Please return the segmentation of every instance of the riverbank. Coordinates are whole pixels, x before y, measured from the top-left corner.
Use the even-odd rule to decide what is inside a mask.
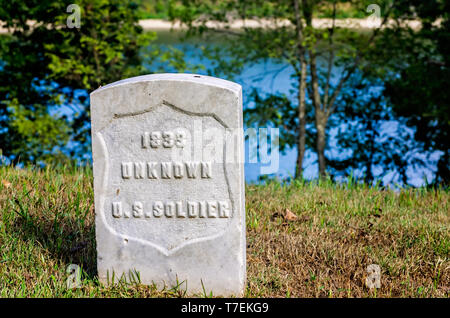
[[[355,29],[377,29],[381,24],[383,19],[377,18],[370,18],[362,19],[348,18],[346,19],[336,19],[334,22],[336,27]],[[288,20],[280,21],[275,25],[269,20],[264,19],[256,20],[248,19],[250,20],[236,20],[229,24],[230,29],[238,30],[244,27],[253,28],[271,28],[277,26],[287,26],[292,24]],[[139,21],[139,25],[146,31],[171,30],[181,30],[186,29],[186,26],[161,19],[144,19]],[[317,18],[312,20],[313,27],[320,29],[326,29],[332,27],[333,23],[333,20],[328,18]],[[421,22],[417,20],[410,20],[412,21],[405,22],[404,25],[416,30],[421,27]],[[209,21],[206,25],[213,28],[223,28],[224,24],[219,22]],[[0,34],[12,33],[11,31],[5,27],[3,22],[0,21]],[[389,20],[384,27],[394,26],[396,22]],[[35,21],[28,21],[28,25],[31,27],[35,25]],[[81,26],[82,28],[83,22],[81,18]],[[435,22],[440,24],[440,21]]]
[[[382,19],[373,18],[361,19],[350,18],[346,19],[335,19],[335,27],[357,29],[376,29],[381,25]],[[235,20],[229,24],[230,29],[240,29],[244,27],[253,28],[271,28],[277,26],[287,26],[292,24],[287,20],[281,21],[276,25],[268,19],[254,20],[250,19],[248,20]],[[185,29],[186,27],[177,23],[172,23],[172,22],[160,19],[146,19],[138,21],[144,30],[176,30]],[[333,19],[325,18],[317,18],[312,21],[313,27],[320,29],[326,29],[332,27],[333,23]],[[205,24],[212,28],[223,28],[225,24],[217,22],[210,21]],[[406,25],[414,29],[418,29],[421,25],[420,21],[409,21]],[[394,26],[394,21],[388,21],[387,26]]]

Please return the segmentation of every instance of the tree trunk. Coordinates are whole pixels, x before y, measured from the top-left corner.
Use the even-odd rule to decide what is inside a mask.
[[[316,141],[316,149],[318,157],[319,169],[319,177],[322,178],[326,176],[326,162],[324,153],[326,145],[326,127],[328,116],[325,110],[325,106],[326,105],[322,106],[319,90],[319,82],[317,74],[316,58],[315,53],[311,52],[310,63],[311,80],[312,94],[312,98],[314,106],[315,112],[315,124],[317,132]]]
[[[298,141],[297,146],[297,156],[296,171],[295,178],[302,178],[302,169],[304,156],[305,152],[306,136],[306,107],[305,103],[307,66],[306,62],[304,58],[302,58],[301,65],[301,75],[299,81],[298,103],[299,117]]]
[[[323,179],[326,175],[326,161],[324,152],[326,145],[326,133],[327,117],[325,113],[320,109],[316,108],[315,111],[316,112],[315,117],[316,130],[317,130],[316,146],[318,158],[319,168],[319,177]]]
[[[298,129],[297,152],[297,157],[295,178],[301,178],[302,176],[303,159],[304,159],[306,139],[306,106],[305,104],[306,88],[307,64],[305,54],[305,49],[302,44],[303,40],[303,25],[301,20],[299,2],[298,0],[294,0],[294,7],[296,20],[296,29],[298,53],[298,57],[300,61],[300,67],[298,95],[299,126]]]

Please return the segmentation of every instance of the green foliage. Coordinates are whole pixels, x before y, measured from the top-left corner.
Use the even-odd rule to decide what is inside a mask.
[[[171,60],[174,68],[181,69],[186,67],[179,52],[168,50],[163,54],[150,44],[157,38],[154,32],[144,32],[138,23],[139,15],[137,3],[131,0],[83,0],[77,2],[80,9],[80,27],[70,28],[67,22],[74,22],[72,15],[75,11],[67,12],[67,7],[74,1],[0,1],[0,19],[9,30],[9,34],[2,37],[0,43],[0,147],[4,156],[12,160],[40,162],[48,161],[49,155],[62,154],[61,147],[70,142],[70,154],[66,148],[65,156],[80,156],[87,153],[90,147],[89,104],[88,93],[101,86],[121,79],[146,73],[148,67],[156,62]]]
[[[353,18],[367,18],[366,6],[375,2],[373,0],[365,1],[345,1],[341,0],[337,2],[336,18],[340,19]],[[166,19],[170,17],[170,10],[167,4],[168,1],[154,0],[140,0],[141,16],[143,18],[153,18]],[[271,17],[276,14],[278,7],[277,3],[273,1],[248,1],[245,3],[246,9],[246,13],[249,18],[258,18]],[[319,1],[320,10],[313,15],[318,18],[333,18],[333,9],[331,1]],[[218,11],[219,11],[222,3],[209,1],[210,5]],[[179,5],[184,2],[182,1],[170,1],[174,4]],[[376,2],[380,5],[380,0]],[[199,8],[200,12],[203,9]]]
[[[170,2],[169,14],[171,19],[183,22],[189,27],[187,35],[200,35],[206,37],[219,34],[223,42],[220,46],[202,46],[202,54],[215,61],[209,74],[231,78],[242,70],[243,66],[269,59],[274,62],[290,65],[294,71],[291,88],[294,96],[300,100],[301,64],[301,52],[303,51],[308,64],[306,103],[306,117],[308,122],[315,118],[316,127],[307,124],[306,145],[322,153],[322,147],[314,145],[314,134],[344,123],[349,131],[341,130],[337,137],[338,144],[354,153],[345,160],[337,160],[327,155],[328,172],[338,175],[348,175],[353,168],[367,172],[366,181],[372,181],[375,177],[372,166],[377,165],[386,170],[377,177],[396,170],[400,180],[407,184],[406,170],[410,164],[415,168],[426,165],[425,161],[409,156],[412,151],[425,153],[434,150],[440,150],[443,154],[438,164],[437,180],[449,180],[449,96],[447,88],[449,47],[448,16],[448,3],[440,0],[427,2],[419,1],[378,1],[380,17],[384,22],[395,18],[396,24],[373,30],[359,30],[336,27],[327,29],[315,28],[309,19],[316,17],[355,17],[366,18],[377,12],[369,7],[374,1],[298,1],[301,30],[301,36],[296,28],[299,24],[295,14],[294,1],[241,1],[237,0],[217,1],[184,0]],[[280,143],[281,148],[297,146],[300,135],[299,109],[300,104],[277,92],[267,95],[253,91],[249,97],[252,104],[245,115],[247,125],[277,126],[281,128]],[[392,79],[388,82],[385,96],[367,100],[362,97],[361,92],[370,90],[361,87],[387,78]],[[383,123],[392,120],[401,122],[395,135],[389,137],[376,134]],[[230,24],[237,19],[252,19],[261,22],[265,27],[244,27],[240,30],[232,29]],[[404,26],[404,21],[419,19],[423,22],[423,28],[419,32]],[[415,128],[415,135],[411,136],[401,129],[403,122]],[[317,58],[318,67],[316,72],[311,61]],[[221,21],[221,28],[211,26]],[[434,22],[441,18],[441,27]],[[392,103],[395,112],[388,110]],[[390,102],[386,104],[384,97],[388,97]]]
[[[136,0],[139,4],[139,8],[140,12],[139,17],[142,19],[162,19],[167,18],[168,14],[168,10],[167,1],[161,0]]]
[[[256,90],[253,90],[251,97],[255,106],[247,109],[244,115],[245,117],[245,121],[249,127],[255,126],[256,128],[261,127],[269,127],[271,126],[278,127],[283,138],[280,139],[279,146],[280,151],[283,151],[296,145],[298,134],[296,127],[298,126],[298,108],[294,106],[286,95],[278,95],[270,94],[266,97],[261,96]]]
[[[359,78],[350,79],[355,82],[350,88],[344,91],[335,116],[330,121],[330,126],[337,128],[336,138],[337,142],[336,147],[340,154],[339,158],[335,158],[331,155],[326,159],[332,176],[342,178],[352,175],[353,171],[359,171],[367,184],[374,184],[376,180],[382,184],[391,184],[395,182],[400,182],[406,186],[409,181],[406,173],[409,165],[419,168],[425,165],[424,161],[412,155],[419,144],[411,137],[411,133],[405,130],[404,121],[399,120],[388,105],[382,93],[383,81],[375,82]],[[386,130],[383,126],[391,128]],[[396,126],[391,124],[397,122]],[[384,180],[386,176],[390,177]]]
[[[289,65],[293,70],[291,89],[298,100],[294,102],[277,92],[263,97],[254,92],[249,97],[255,107],[247,109],[246,122],[249,126],[256,124],[267,126],[276,126],[281,128],[280,143],[281,149],[297,146],[303,135],[299,118],[301,107],[305,107],[308,119],[314,118],[313,102],[313,86],[319,86],[318,94],[327,118],[336,107],[332,105],[340,96],[342,85],[338,84],[340,79],[332,76],[336,69],[341,69],[342,79],[355,70],[368,68],[370,53],[378,48],[369,45],[372,33],[349,29],[333,28],[327,29],[315,28],[311,22],[311,18],[326,12],[335,1],[299,1],[300,9],[297,18],[294,2],[277,0],[267,1],[215,1],[185,0],[183,1],[171,1],[169,11],[171,19],[183,22],[189,27],[187,35],[200,35],[205,37],[220,34],[222,42],[220,46],[212,45],[202,47],[202,54],[215,62],[209,71],[209,75],[222,76],[230,78],[242,71],[243,66],[269,59],[273,62]],[[319,62],[329,67],[320,67],[317,72],[310,65],[307,77],[307,98],[304,105],[300,102],[302,76],[302,55],[307,65],[318,57]],[[239,30],[231,29],[231,23],[237,19],[251,19],[261,22],[261,27],[244,27]],[[352,10],[366,9],[367,3],[363,1],[351,5]],[[314,145],[313,132],[308,131],[306,145]],[[218,22],[222,23],[221,29],[211,25]],[[335,91],[337,96],[332,97]]]
[[[69,138],[69,134],[70,128],[64,119],[59,116],[53,116],[48,113],[43,105],[34,105],[28,108],[23,105],[19,104],[17,98],[12,99],[14,100],[8,101],[7,108],[10,115],[9,120],[8,135],[21,137],[20,142],[15,138],[10,138],[8,145],[13,155],[19,160],[24,158],[38,162],[54,163],[64,160],[65,156],[62,151]]]
[[[406,118],[406,123],[415,130],[414,138],[422,143],[421,151],[440,151],[441,155],[438,163],[434,182],[450,184],[450,93],[447,87],[450,76],[450,5],[449,1],[434,0],[432,1],[399,1],[396,5],[396,15],[404,19],[415,17],[421,21],[423,26],[420,30],[402,27],[387,31],[380,45],[384,45],[391,61],[396,76],[391,77],[386,84],[385,94],[391,101],[394,111],[400,116]],[[437,19],[441,19],[440,23],[435,23]]]

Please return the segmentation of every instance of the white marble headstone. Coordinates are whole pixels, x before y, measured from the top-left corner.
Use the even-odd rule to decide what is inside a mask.
[[[245,214],[244,193],[244,151],[241,85],[213,77],[190,74],[155,74],[126,79],[100,88],[90,94],[96,223],[96,234],[99,280],[107,284],[116,283],[119,279],[169,287],[182,283],[180,287],[190,294],[206,292],[224,296],[243,296],[246,276]]]

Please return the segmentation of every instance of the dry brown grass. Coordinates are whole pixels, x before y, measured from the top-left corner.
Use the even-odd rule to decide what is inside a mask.
[[[450,297],[450,231],[449,190],[408,189],[398,193],[351,183],[342,187],[329,182],[318,184],[295,181],[289,186],[274,182],[261,186],[251,185],[246,187],[247,229],[247,297]],[[185,292],[176,287],[161,290],[143,285],[106,287],[99,284],[96,275],[92,174],[89,169],[26,170],[0,166],[0,293],[0,297],[185,297]],[[70,263],[82,265],[83,271],[83,284],[81,289],[67,290],[65,286],[67,274],[65,270]],[[366,266],[377,263],[381,268],[381,289],[369,290],[365,285]],[[281,216],[287,208],[299,217],[294,221],[287,221]]]
[[[448,204],[448,192],[431,190],[406,190],[398,193],[370,188],[360,185],[341,187],[328,183],[310,186],[300,183],[288,186],[273,183],[265,186],[247,186],[248,244],[248,295],[271,297],[447,297],[450,293],[449,233],[450,215]],[[365,286],[366,269],[369,264],[378,264],[381,268],[381,289],[370,290]],[[286,222],[281,218],[271,218],[272,214],[287,208],[298,215],[297,222]]]

